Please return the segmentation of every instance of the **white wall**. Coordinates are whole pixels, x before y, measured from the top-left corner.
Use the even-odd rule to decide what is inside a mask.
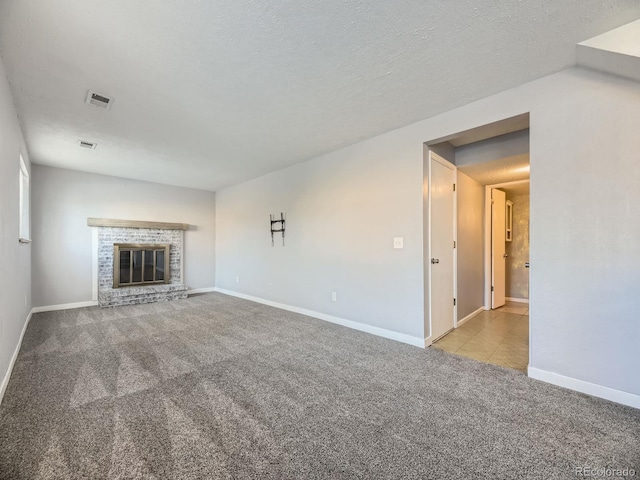
[[[192,289],[213,287],[215,280],[215,193],[75,171],[34,165],[32,184],[33,225],[33,306],[46,306],[91,301],[93,280],[92,267],[92,228],[87,226],[87,217],[188,223],[192,226],[185,234],[184,274],[186,284]]]
[[[531,195],[531,365],[536,370],[572,378],[581,386],[593,384],[640,396],[640,378],[635,371],[636,340],[640,337],[640,307],[635,300],[635,288],[640,282],[640,191],[640,170],[637,165],[640,138],[635,130],[640,122],[640,84],[582,69],[570,69],[446,113],[240,185],[220,191],[217,198],[217,286],[350,319],[418,337],[424,335],[422,275],[423,143],[530,111]],[[288,213],[288,245],[271,248],[268,232],[268,213]],[[392,237],[404,236],[405,250],[392,250]],[[330,291],[338,291],[338,302],[331,303]]]
[[[458,169],[457,176],[457,315],[459,321],[484,305],[484,187]]]
[[[28,156],[2,61],[0,59],[0,383],[0,401],[6,387],[7,375],[26,320],[31,309],[31,295],[30,291],[31,273],[31,244],[18,243],[19,233],[19,174],[20,168],[19,157],[21,153],[28,169],[31,170]]]

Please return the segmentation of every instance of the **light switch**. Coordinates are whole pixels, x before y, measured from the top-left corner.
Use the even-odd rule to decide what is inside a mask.
[[[393,243],[394,249],[403,249],[403,237],[395,237]]]

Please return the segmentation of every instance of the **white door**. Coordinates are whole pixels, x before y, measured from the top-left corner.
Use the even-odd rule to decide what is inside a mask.
[[[431,337],[433,342],[454,328],[454,242],[455,238],[454,221],[455,194],[454,190],[455,178],[455,166],[430,151],[429,195],[430,199],[430,245],[428,263],[430,271],[430,307]]]
[[[492,217],[492,243],[492,308],[497,308],[505,305],[505,289],[506,282],[505,278],[506,270],[506,243],[505,235],[506,225],[505,220],[506,200],[506,196],[505,192],[496,189],[492,189]]]

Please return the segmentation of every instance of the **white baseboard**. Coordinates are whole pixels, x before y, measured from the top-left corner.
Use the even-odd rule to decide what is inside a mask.
[[[528,376],[532,378],[576,391],[632,407],[640,409],[640,395],[633,394],[577,379],[532,367],[528,367]]]
[[[201,288],[189,290],[187,292],[188,295],[203,293],[215,292],[217,288],[213,287],[207,287],[205,288]]]
[[[424,348],[426,339],[396,332],[378,327],[372,326],[358,322],[317,312],[264,299],[224,289],[216,288],[215,291],[224,294],[252,301],[315,318],[382,337],[394,340],[411,345]]]
[[[29,313],[27,318],[25,322],[21,333],[16,347],[10,362],[7,370],[0,386],[0,404],[1,404],[13,370],[18,355],[20,350],[25,333],[34,312],[33,308]]]
[[[472,318],[480,313],[485,310],[484,306],[482,306],[468,315],[461,319],[457,321],[456,328],[460,327],[463,324]]]
[[[523,298],[509,297],[505,297],[505,300],[508,301],[512,302],[529,304],[529,299]]]
[[[100,303],[96,300],[91,300],[93,301],[88,301],[64,304],[46,306],[34,307],[32,311],[34,313],[62,310],[79,308],[86,307],[96,306]],[[203,288],[188,290],[187,293],[188,295],[201,293],[207,293],[216,291],[215,287],[207,287]]]
[[[32,313],[36,313],[52,311],[71,309],[94,306],[98,306],[98,301],[87,301],[81,302],[64,304],[45,306],[35,307],[32,309]]]

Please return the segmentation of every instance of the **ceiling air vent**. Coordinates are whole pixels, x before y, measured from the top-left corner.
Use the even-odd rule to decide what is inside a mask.
[[[97,93],[93,91],[89,90],[85,102],[88,104],[92,105],[109,110],[113,102],[113,98]]]
[[[94,143],[81,140],[78,140],[78,143],[81,147],[89,149],[95,149],[97,145],[97,143]]]

